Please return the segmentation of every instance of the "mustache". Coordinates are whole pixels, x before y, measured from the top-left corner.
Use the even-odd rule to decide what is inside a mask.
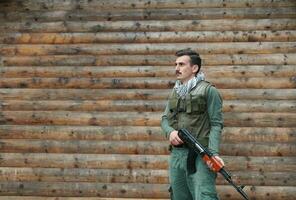
[[[176,69],[175,74],[181,74],[181,73],[178,69],[177,71]]]

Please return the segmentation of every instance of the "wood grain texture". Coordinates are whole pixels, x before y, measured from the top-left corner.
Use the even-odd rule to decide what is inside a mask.
[[[245,189],[251,200],[295,200],[296,103],[296,2],[292,0],[190,0],[186,1],[174,0],[102,0],[98,1],[54,0],[0,1],[0,200],[165,200],[169,199],[168,186],[168,142],[160,127],[160,119],[168,97],[175,82],[175,51],[189,47],[199,52],[202,59],[202,68],[207,80],[214,84],[223,97],[224,126],[220,148],[220,153],[235,182],[241,185],[247,185]],[[221,200],[240,200],[240,195],[218,174],[217,189]]]
[[[197,2],[193,0],[189,0],[185,2],[181,2],[177,0],[166,0],[150,1],[148,0],[144,1],[140,1],[134,0],[126,2],[125,0],[111,0],[113,1],[104,0],[99,4],[95,2],[90,2],[84,3],[73,1],[66,1],[62,2],[58,1],[50,2],[43,0],[35,1],[28,1],[20,3],[16,2],[6,3],[8,2],[2,2],[2,10],[7,10],[11,11],[16,9],[20,11],[43,10],[82,10],[93,10],[110,9],[114,10],[119,9],[135,9],[139,8],[143,9],[152,8],[157,8],[161,9],[166,8],[204,8],[219,7],[217,8],[226,7],[240,7],[244,8],[253,7],[291,7],[295,6],[295,2],[292,0],[273,1],[271,0],[258,1],[248,0],[236,1],[230,0],[224,1],[216,0],[209,2],[206,0],[200,0]]]
[[[147,20],[125,21],[115,21],[111,23],[108,21],[91,21],[83,22],[79,21],[37,22],[5,22],[0,24],[0,30],[6,30],[10,32],[15,32],[19,31],[27,33],[29,32],[38,33],[44,32],[46,33],[79,32],[135,32],[142,31],[140,32],[169,31],[242,31],[265,30],[270,30],[274,31],[283,30],[296,30],[296,24],[295,19],[283,18],[285,19],[272,19],[274,20],[266,19],[232,19],[200,20],[153,20],[145,21]]]
[[[109,43],[113,44],[126,43],[169,43],[176,42],[174,43],[187,42],[261,42],[279,42],[296,41],[295,30],[277,30],[275,31],[265,30],[251,31],[222,31],[224,32],[216,31],[190,31],[184,32],[180,31],[150,32],[128,32],[124,33],[120,32],[110,32],[106,33],[102,32],[92,33],[41,33],[19,33],[21,32],[0,33],[0,41],[4,44],[69,44],[92,43]]]

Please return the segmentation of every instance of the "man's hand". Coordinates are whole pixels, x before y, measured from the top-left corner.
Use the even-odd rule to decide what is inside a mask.
[[[218,156],[214,156],[215,159],[221,164],[222,164],[223,167],[225,165],[223,160],[221,160],[223,159]],[[213,167],[213,163],[211,161],[207,161],[206,163],[209,168],[213,171],[215,171],[215,169]]]
[[[183,144],[183,141],[179,138],[178,133],[179,132],[175,130],[171,132],[169,138],[170,143],[175,146],[182,144]]]

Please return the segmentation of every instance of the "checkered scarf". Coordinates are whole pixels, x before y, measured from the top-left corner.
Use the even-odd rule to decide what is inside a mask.
[[[189,80],[186,84],[182,84],[181,81],[177,80],[175,84],[174,88],[179,96],[183,99],[185,98],[186,94],[188,94],[192,88],[194,88],[200,81],[205,80],[205,74],[203,72],[199,72],[196,76]]]

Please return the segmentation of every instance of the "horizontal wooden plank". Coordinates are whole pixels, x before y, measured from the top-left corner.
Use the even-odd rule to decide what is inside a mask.
[[[233,144],[234,143],[228,143],[222,142],[221,144],[220,151],[221,155],[238,156],[294,156],[295,158],[296,152],[296,145],[295,145],[291,143],[270,143],[266,142],[258,143],[251,142],[253,143],[243,143],[237,142]]]
[[[85,125],[108,126],[120,126],[124,125],[131,126],[146,126],[144,125],[153,126],[160,126],[160,113],[154,113],[152,112],[148,113],[126,112],[95,112],[81,112],[59,111],[5,111],[1,113],[0,120],[0,124],[11,124],[20,125],[31,124],[58,125]]]
[[[277,172],[270,172],[256,171],[252,171],[244,172],[235,171],[230,173],[234,182],[239,185],[244,185],[271,186],[295,186],[295,182],[294,181],[295,173]],[[217,184],[223,184],[227,185],[228,184],[222,176],[223,175],[219,174],[218,173]]]
[[[278,7],[274,8],[268,7],[246,8],[227,8],[188,8],[186,9],[182,8],[174,9],[176,8],[164,9],[155,8],[141,9],[135,9],[135,8],[123,10],[103,9],[105,10],[72,10],[69,14],[69,11],[30,11],[4,12],[0,14],[0,21],[17,21],[21,20],[26,21],[36,21],[40,22],[59,21],[67,20],[70,21],[74,20],[89,21],[89,20],[96,21],[113,21],[125,19],[126,20],[162,20],[207,19],[241,19],[246,18],[250,19],[271,18],[291,18],[296,17],[295,11],[296,11],[294,7]]]
[[[45,140],[0,140],[0,152],[11,153],[70,153],[103,154],[136,154],[159,155],[167,155],[169,146],[168,142],[158,141],[100,141],[83,141],[75,140],[67,141]],[[287,145],[283,144],[283,150]],[[282,153],[285,154],[285,152]]]
[[[234,19],[199,20],[147,20],[125,21],[103,21],[99,22],[93,21],[69,21],[47,22],[5,22],[0,24],[0,30],[4,30],[10,32],[32,32],[36,33],[41,32],[45,33],[68,32],[130,32],[139,31],[143,32],[164,31],[242,31],[265,30],[296,30],[296,23],[294,18],[286,18],[284,19]]]
[[[0,78],[0,88],[45,88],[58,89],[67,88],[90,89],[168,89],[172,88],[175,84],[175,79],[171,77],[168,78],[164,77],[160,78],[150,77],[143,77],[139,78],[135,77],[125,78],[118,77],[112,78],[83,78],[69,77],[47,78],[34,77],[32,78]],[[234,89],[241,88],[245,89],[248,88],[263,89],[261,88],[270,89],[281,89],[296,88],[296,79],[295,75],[290,77],[277,78],[263,77],[248,78],[244,77],[234,78],[229,77],[225,78],[208,78],[208,81],[212,82],[217,87],[221,89]]]
[[[0,153],[0,167],[30,167],[53,168],[85,168],[92,169],[90,168],[101,169],[147,169],[167,169],[168,165],[167,163],[168,157],[167,155],[157,155],[159,156],[151,155],[119,155],[111,154],[107,156],[104,154],[61,154],[39,153],[27,153],[23,154],[19,153]],[[284,169],[289,171],[289,167]],[[291,164],[284,164],[287,165],[288,166]]]
[[[247,188],[245,189],[250,197],[251,195],[255,200],[256,198],[264,200],[292,200],[296,197],[292,196],[295,195],[295,187],[288,187],[290,186],[284,187],[262,186],[253,186],[248,189]],[[93,197],[51,197],[45,196],[47,197],[27,196],[0,196],[0,200],[152,200],[151,198],[147,199],[136,197],[138,198],[115,198]],[[218,192],[221,200],[238,200],[242,198],[237,192],[233,193],[234,189],[230,186],[218,186]],[[153,198],[153,200],[168,200],[168,197],[164,198],[166,199]],[[17,195],[19,194],[14,194]]]
[[[160,141],[118,141],[88,141],[74,140],[68,141],[46,140],[39,140],[1,139],[0,142],[0,151],[7,153],[75,153],[98,154],[136,154],[159,155],[165,155],[169,153],[169,142]],[[222,142],[220,150],[220,155],[235,156],[296,156],[296,145],[292,143],[253,143],[239,142],[231,143]]]
[[[26,196],[39,194],[37,195],[50,196],[57,196],[72,197],[76,196],[83,197],[92,197],[96,196],[113,198],[118,196],[126,198],[168,198],[167,184],[119,184],[87,183],[65,183],[61,182],[53,184],[49,182],[34,182],[30,183],[22,182],[1,182],[2,187],[1,192],[4,195],[21,195]],[[263,200],[291,200],[295,198],[295,187],[263,186],[249,186],[245,188],[246,193],[252,198],[259,198]],[[222,199],[237,200],[242,198],[232,186],[218,186],[218,192]]]
[[[23,124],[21,125],[29,124],[68,125],[84,125],[107,126],[120,126],[124,125],[133,126],[160,126],[160,113],[156,113],[152,112],[148,113],[138,112],[98,112],[94,113],[82,112],[77,112],[55,111],[57,112],[49,111],[45,112],[41,111],[40,112],[36,111],[3,111],[0,116],[0,124]]]
[[[0,167],[24,167],[33,168],[37,167],[44,168],[76,168],[99,169],[167,169],[168,165],[168,155],[139,155],[117,154],[109,154],[107,157],[106,154],[70,154],[38,153],[0,153]],[[253,171],[276,172],[294,172],[296,169],[296,161],[294,157],[275,157],[267,156],[269,157],[235,156],[222,156],[226,166],[227,170],[234,171]]]
[[[94,197],[49,197],[45,196],[41,197],[35,196],[0,196],[0,200],[152,200],[153,199],[142,198],[112,198]],[[170,199],[162,199],[158,198],[156,199],[154,197],[153,200],[168,200]]]
[[[49,100],[166,100],[172,89],[124,89],[119,90],[109,89],[45,89],[32,89],[20,88],[22,89],[12,88],[7,89],[3,88],[0,88],[0,99],[5,100],[30,100],[34,101]],[[222,95],[224,100],[296,100],[296,94],[295,89],[231,89],[219,89]]]
[[[241,7],[245,8],[252,7],[250,8],[261,7],[282,7],[295,6],[295,2],[292,0],[286,0],[276,1],[268,0],[260,1],[244,0],[240,1],[226,0],[228,1],[213,0],[209,2],[205,0],[199,0],[198,2],[193,0],[189,0],[182,2],[175,0],[149,1],[147,0],[143,1],[131,0],[127,2],[123,0],[115,0],[109,1],[105,0],[100,3],[90,1],[88,2],[82,2],[70,0],[59,2],[61,1],[51,1],[37,0],[39,1],[14,2],[1,2],[1,11],[23,10],[27,11],[38,10],[67,10],[71,11],[76,9],[81,10],[93,10],[116,9],[142,9],[157,8],[161,9],[166,8],[177,8],[181,7],[185,8],[224,7]]]
[[[226,112],[296,112],[296,101],[290,100],[292,101],[282,100],[224,100],[223,103],[223,111]]]
[[[245,100],[247,99],[252,100],[265,99],[263,100],[288,99],[295,99],[295,90],[293,89],[283,89],[279,90],[275,89],[220,89],[219,91],[222,93],[223,99],[240,100]]]
[[[12,99],[35,100],[70,100],[68,99],[77,100],[90,100],[94,99],[97,100],[120,99],[124,100],[129,99],[143,99],[147,100],[166,99],[170,91],[166,89],[128,89],[124,90],[102,89],[24,89],[26,88],[18,89],[6,89],[0,88],[0,95],[1,99]],[[295,96],[292,90],[284,90],[287,95]],[[268,93],[273,96],[276,91],[273,90],[273,93]],[[284,95],[278,95],[283,96]]]
[[[294,30],[277,30],[273,31],[265,30],[258,30],[254,31],[222,31],[224,32],[216,31],[189,31],[185,32],[181,31],[169,32],[170,31],[162,32],[124,32],[126,33],[118,32],[110,32],[106,33],[102,32],[92,33],[30,33],[10,32],[0,33],[0,43],[7,44],[66,44],[89,43],[161,43],[198,42],[260,42],[286,42],[290,41],[292,42],[296,41],[296,35]]]
[[[120,126],[116,127],[112,126],[38,126],[22,125],[18,126],[14,125],[0,125],[0,138],[7,139],[40,139],[73,140],[103,140],[126,141],[132,141],[136,140],[147,141],[163,141],[164,137],[161,133],[160,127],[136,126]],[[285,133],[289,133],[293,130],[288,129],[281,134],[286,135]]]
[[[80,125],[109,126],[159,126],[160,124],[161,112],[85,112],[63,111],[3,111],[0,116],[0,124],[9,125]],[[224,114],[224,126],[245,127],[255,126],[258,127],[295,127],[296,114],[292,113],[263,113],[257,112],[241,113],[229,112]]]
[[[296,88],[296,77],[292,76],[291,77],[285,78],[272,78],[272,81],[270,80],[271,78],[262,78],[264,77],[256,78],[226,78],[208,78],[208,80],[214,84],[217,88],[226,89],[235,89],[240,88],[244,89],[249,88],[264,89],[262,88],[271,89],[281,89]]]
[[[211,78],[214,77],[218,78],[225,77],[243,77],[247,78],[256,77],[289,77],[294,76],[292,75],[296,73],[296,66],[294,65],[223,65],[225,66],[218,65],[220,66],[202,66],[202,70],[206,75],[206,79],[207,77]]]
[[[168,170],[131,169],[70,169],[48,168],[9,168],[5,167],[0,169],[1,172],[0,177],[0,181],[16,181],[32,182],[36,181],[45,182],[67,182],[88,182],[111,183],[138,183],[161,184],[168,184]],[[233,181],[238,184],[253,185],[276,186],[296,186],[295,173],[281,172],[265,172],[249,171],[249,173],[236,171],[231,173]],[[228,184],[221,175],[218,175],[217,182],[218,185],[228,185]]]
[[[0,196],[0,200],[152,200],[153,199],[142,198],[112,198],[94,197],[49,197],[45,196],[41,197],[35,196]],[[162,199],[158,198],[156,199],[154,197],[153,200],[168,200],[170,199]]]
[[[295,132],[295,128],[291,128],[283,127],[285,128],[275,127],[266,127],[262,128],[256,127],[225,127],[222,136],[223,141],[225,141],[235,143],[238,141],[245,142],[267,142],[265,143],[274,142],[295,142],[296,136]]]
[[[89,100],[83,101],[84,100],[78,101],[29,101],[11,100],[5,101],[5,100],[0,102],[2,110],[41,110],[45,111],[46,110],[50,110],[54,111],[54,110],[83,111],[118,111],[122,112],[127,111],[137,111],[141,112],[150,111],[163,111],[165,107],[165,101],[161,100],[110,100],[88,101]],[[291,104],[287,101],[284,106],[280,106],[282,109],[288,108],[285,110],[293,112],[293,108]],[[274,106],[278,106],[277,102]]]
[[[101,100],[93,101],[89,100],[69,101],[57,101],[53,100],[49,101],[17,100],[2,100],[0,103],[1,109],[7,111],[23,111],[27,110],[44,111],[56,111],[60,110],[69,111],[110,111],[120,112],[127,111],[149,112],[158,111],[164,111],[166,101],[162,100]],[[225,100],[223,103],[223,112],[281,112],[296,113],[296,100]]]
[[[70,140],[95,140],[104,141],[108,140],[117,141],[162,141],[166,140],[161,131],[160,127],[136,126],[138,127],[130,126],[105,127],[99,126],[40,126],[36,125],[32,126],[28,125],[0,125],[0,138],[5,139],[30,139],[53,140],[65,141]],[[262,128],[254,127],[225,127],[222,136],[222,141],[230,143],[244,142],[249,143],[255,142],[278,143],[296,143],[296,136],[295,132],[296,128],[289,128],[285,127],[281,128],[277,127],[266,127]]]
[[[234,43],[191,43],[189,46],[188,43],[178,43],[178,46],[174,43],[152,44],[148,43],[132,44],[127,43],[125,44],[73,44],[61,45],[63,44],[55,45],[37,45],[39,44],[29,45],[25,44],[19,45],[14,45],[0,44],[0,55],[7,56],[36,56],[59,55],[131,55],[135,54],[140,55],[163,55],[167,54],[172,55],[180,49],[184,49],[190,47],[201,54],[261,54],[284,53],[296,53],[296,42],[236,42]]]
[[[32,78],[1,78],[0,83],[0,87],[5,88],[78,88],[83,89],[81,88],[87,89],[85,88],[94,89],[130,89],[134,88],[141,89],[139,88],[154,89],[166,89],[174,87],[175,81],[171,78],[161,78],[163,79],[155,78],[121,78],[74,78],[76,77],[70,78],[66,77],[52,78],[44,78],[34,77]]]
[[[57,182],[53,184],[49,182],[34,182],[30,183],[22,182],[1,182],[0,193],[3,195],[13,195],[20,194],[25,196],[29,195],[50,196],[68,196],[72,197],[79,196],[83,196],[88,197],[88,196],[111,197],[119,197],[117,196],[132,198],[140,197],[141,198],[167,198],[167,184],[142,184],[138,183],[124,184],[120,184],[112,183],[114,184],[98,183],[74,183]]]
[[[5,66],[63,66],[67,65],[78,66],[140,66],[138,65],[147,66],[155,65],[160,66],[165,66],[172,65],[176,58],[175,56],[171,55],[145,55],[147,56],[139,55],[100,55],[96,56],[88,55],[52,55],[48,56],[4,56],[0,57],[0,65]],[[290,53],[288,54],[240,54],[230,55],[220,54],[202,55],[203,64],[208,66],[213,65],[215,66],[220,65],[296,65],[296,54]]]
[[[175,70],[173,66],[102,66],[98,67],[90,66],[52,66],[48,67],[36,66],[9,66],[5,67],[1,67],[0,70],[1,77],[6,78],[18,78],[41,77],[46,77],[50,78],[59,77],[78,77],[82,78],[86,77],[89,78],[124,77],[175,77]],[[237,77],[251,78],[258,77],[271,77],[280,78],[293,76],[296,72],[296,65],[225,65],[219,66],[202,66],[202,71],[206,74],[206,78]]]
[[[164,170],[135,169],[71,169],[49,168],[5,168],[0,168],[1,173],[0,177],[0,181],[16,181],[14,180],[23,181],[28,181],[35,182],[33,181],[50,182],[89,182],[112,183],[145,183],[168,184],[168,170],[164,169]]]
[[[296,115],[293,113],[237,113],[234,112],[230,113],[226,113],[224,114],[224,118],[225,126],[241,126],[266,127],[295,127],[295,120]],[[286,119],[289,118],[289,120]]]
[[[34,66],[36,67],[28,66],[18,66],[14,67],[11,66],[7,67],[1,67],[0,70],[1,77],[31,77],[35,76],[40,77],[94,77],[92,78],[101,77],[170,77],[175,76],[174,66],[136,66],[132,67],[128,66],[113,66],[115,67],[108,66],[104,67],[104,66],[97,67],[89,66],[77,66],[75,67],[71,66],[67,66],[53,67],[55,66],[48,67],[44,67]],[[284,73],[289,73],[289,71],[294,69],[295,65],[289,65],[281,67],[279,65],[278,67],[279,74]],[[292,69],[288,69],[291,67]]]

